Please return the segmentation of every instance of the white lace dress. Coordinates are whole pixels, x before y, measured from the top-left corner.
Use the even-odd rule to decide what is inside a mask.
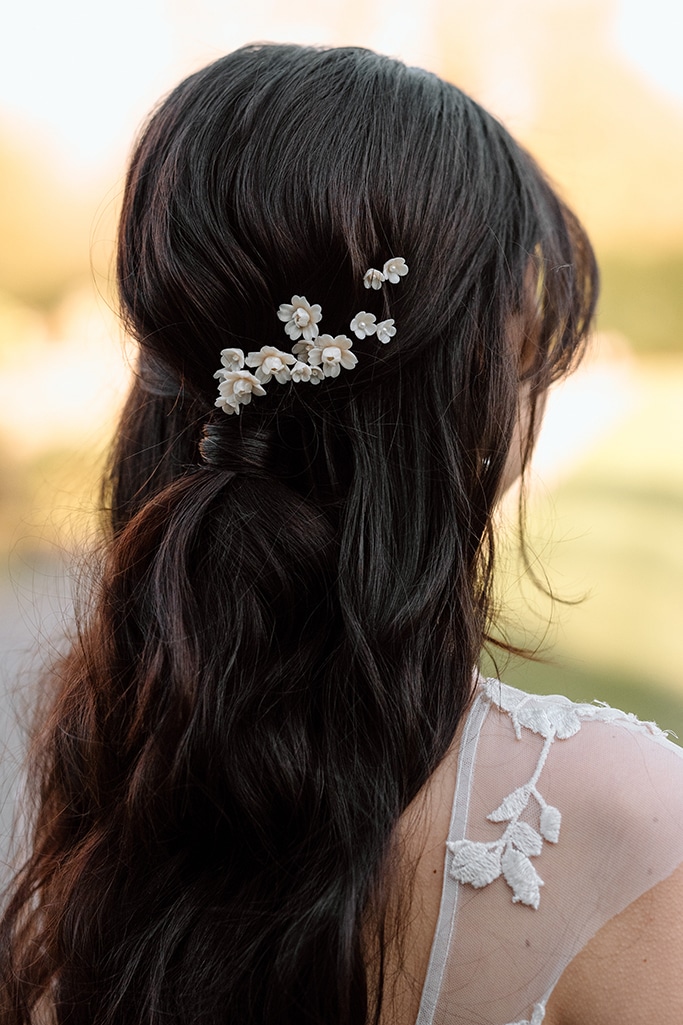
[[[447,845],[443,893],[417,1025],[541,1025],[547,1001],[565,967],[602,925],[683,863],[683,749],[671,743],[657,726],[606,706],[577,704],[561,696],[531,696],[494,680],[482,680],[462,734],[456,790]]]

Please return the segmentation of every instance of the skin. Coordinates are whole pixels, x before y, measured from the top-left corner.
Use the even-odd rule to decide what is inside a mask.
[[[568,966],[559,981],[548,1003],[544,1025],[640,1025],[651,1022],[660,1025],[680,1025],[683,1018],[683,864],[670,876],[647,892],[604,926]]]

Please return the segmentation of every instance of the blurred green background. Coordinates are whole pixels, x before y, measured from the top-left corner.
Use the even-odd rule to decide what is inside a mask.
[[[124,0],[114,9],[68,0],[56,9],[45,1],[6,13],[0,59],[0,641],[14,673],[18,655],[46,637],[32,613],[41,591],[53,589],[65,560],[88,544],[96,523],[97,478],[127,380],[126,343],[114,317],[110,282],[115,221],[127,146],[146,109],[181,76],[235,46],[258,38],[371,46],[434,70],[474,94],[533,152],[586,224],[595,242],[603,271],[603,295],[592,353],[585,366],[552,397],[530,486],[528,539],[535,570],[566,603],[551,602],[522,576],[510,510],[503,530],[509,550],[500,574],[500,630],[516,642],[539,647],[548,661],[533,664],[499,658],[498,669],[510,683],[589,700],[599,697],[683,734],[683,84],[676,41],[683,35],[680,7],[662,0],[502,0],[375,3],[255,0],[248,11],[231,2]]]

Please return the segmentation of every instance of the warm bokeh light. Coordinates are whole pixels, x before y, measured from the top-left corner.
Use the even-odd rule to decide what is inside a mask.
[[[510,669],[509,678],[533,677],[530,686],[623,704],[683,731],[680,624],[683,614],[683,70],[679,54],[683,7],[660,0],[429,0],[377,0],[372,6],[358,0],[257,0],[249,5],[208,0],[124,0],[106,7],[81,0],[43,1],[6,10],[0,49],[0,546],[0,611],[5,610],[0,642],[9,651],[26,644],[12,584],[50,545],[77,549],[93,522],[89,509],[96,477],[126,384],[126,345],[115,318],[109,282],[116,214],[126,153],[137,126],[157,98],[185,74],[237,45],[261,39],[370,46],[434,70],[466,89],[504,121],[534,153],[585,222],[598,248],[605,277],[595,356],[552,399],[534,470],[546,483],[531,489],[531,537],[556,591],[563,597],[589,596],[579,607],[554,608],[557,665]],[[513,562],[502,580],[514,635],[542,636],[550,607],[528,586],[520,602]]]

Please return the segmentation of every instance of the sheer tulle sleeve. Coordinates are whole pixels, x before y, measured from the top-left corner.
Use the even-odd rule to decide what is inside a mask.
[[[485,681],[468,719],[461,742],[457,787],[447,846],[443,896],[417,1025],[512,1025],[541,1025],[549,995],[566,966],[601,926],[683,863],[683,750],[667,740],[656,727],[604,706],[572,704],[567,698],[530,696],[494,681]]]

